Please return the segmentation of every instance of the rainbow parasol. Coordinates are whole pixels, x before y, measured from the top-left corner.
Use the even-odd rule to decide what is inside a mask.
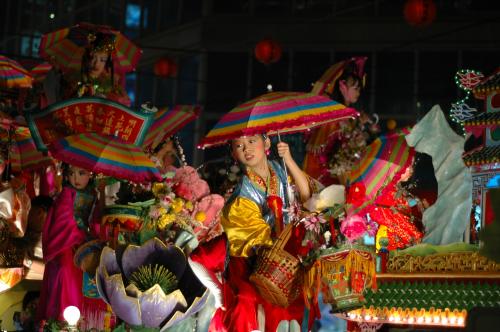
[[[52,158],[43,154],[37,150],[28,127],[19,124],[12,120],[6,118],[0,119],[0,140],[8,149],[9,158],[11,165],[11,169],[15,172],[19,172],[23,170],[32,170],[51,165],[53,162]]]
[[[19,63],[0,54],[0,87],[11,88],[30,88],[32,85],[32,78],[27,70],[22,67]]]
[[[30,72],[36,83],[37,82],[42,82],[46,77],[48,72],[52,69],[52,65],[46,62],[44,62],[39,64],[32,68]]]
[[[118,137],[101,135],[94,133],[81,133],[66,137],[55,142],[50,145],[49,149],[53,156],[55,158],[70,164],[98,173],[139,183],[153,181],[163,179],[153,163],[140,148],[125,142]]]
[[[115,49],[113,52],[113,59],[115,68],[122,72],[128,72],[134,70],[142,53],[142,51],[128,39],[124,35],[108,26],[102,25],[96,25],[88,23],[80,23],[72,27],[66,28],[42,35],[39,51],[41,57],[53,64],[57,64],[62,70],[79,70],[81,65],[82,56],[85,48],[88,44],[89,35],[98,32],[106,34],[111,34],[115,36]]]
[[[155,113],[152,124],[147,133],[143,143],[143,147],[150,147],[154,148],[167,137],[171,136],[180,130],[183,126],[197,118],[201,110],[201,106],[185,105],[178,105],[171,108],[165,108]]]
[[[347,118],[359,116],[356,111],[332,100],[327,97],[311,93],[293,92],[271,92],[253,99],[238,106],[223,116],[215,126],[200,143],[199,147],[203,148],[222,144],[232,139],[245,135],[251,135],[259,133],[266,133],[270,135],[281,133],[290,133],[304,131],[317,126]]]
[[[366,189],[366,196],[370,199],[375,197],[378,190],[390,181],[397,173],[411,165],[415,151],[406,142],[405,135],[409,133],[409,129],[402,129],[400,131],[381,136],[374,141],[366,148],[365,153],[359,163],[350,171],[349,179],[349,183],[362,182]]]

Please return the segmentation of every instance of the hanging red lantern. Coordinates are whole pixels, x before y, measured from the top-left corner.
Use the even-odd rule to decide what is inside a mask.
[[[433,0],[408,0],[405,5],[404,10],[404,15],[406,20],[410,25],[419,27],[429,25],[435,20],[436,16],[436,6]]]
[[[255,56],[259,62],[266,64],[266,65],[277,62],[281,58],[282,52],[282,48],[278,43],[274,41],[269,39],[265,39],[257,43],[254,52]]]
[[[155,63],[154,68],[154,74],[157,76],[166,78],[167,77],[171,77],[176,76],[177,72],[177,65],[172,59],[166,57],[162,58],[161,58]]]

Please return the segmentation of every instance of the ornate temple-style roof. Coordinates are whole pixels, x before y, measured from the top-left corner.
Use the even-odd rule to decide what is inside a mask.
[[[477,128],[478,127],[482,128],[496,126],[500,126],[500,112],[484,112],[465,121],[463,123],[466,130],[469,128],[467,127],[473,127]]]
[[[494,74],[491,75],[485,79],[480,83],[473,89],[473,92],[477,99],[478,98],[482,98],[491,92],[496,91],[500,91],[500,71],[499,71]]]
[[[500,145],[496,146],[484,147],[478,150],[474,150],[463,155],[464,162],[467,166],[486,165],[484,164],[500,163]]]

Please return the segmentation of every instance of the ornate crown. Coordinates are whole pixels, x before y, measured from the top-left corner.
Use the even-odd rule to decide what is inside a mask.
[[[103,51],[109,53],[113,52],[115,48],[115,34],[107,34],[98,32],[96,33],[89,33],[87,37],[89,49],[94,52],[97,51]]]

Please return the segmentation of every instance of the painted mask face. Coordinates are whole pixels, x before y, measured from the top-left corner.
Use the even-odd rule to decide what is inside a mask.
[[[89,65],[89,72],[90,76],[95,77],[97,77],[104,73],[108,56],[107,52],[103,52],[97,51],[92,54]]]
[[[262,135],[254,135],[250,136],[243,136],[231,142],[232,154],[235,159],[239,162],[248,167],[253,168],[257,166],[267,162],[266,150],[270,148],[270,143],[269,139],[264,139]]]
[[[82,190],[83,189],[87,186],[91,178],[91,174],[88,170],[78,167],[74,166],[70,166],[67,177],[69,182],[74,188]]]
[[[361,90],[360,86],[359,81],[353,80],[352,78],[348,78],[347,80],[340,81],[339,84],[339,88],[344,98],[344,103],[347,107],[348,106],[357,102],[359,98]]]

